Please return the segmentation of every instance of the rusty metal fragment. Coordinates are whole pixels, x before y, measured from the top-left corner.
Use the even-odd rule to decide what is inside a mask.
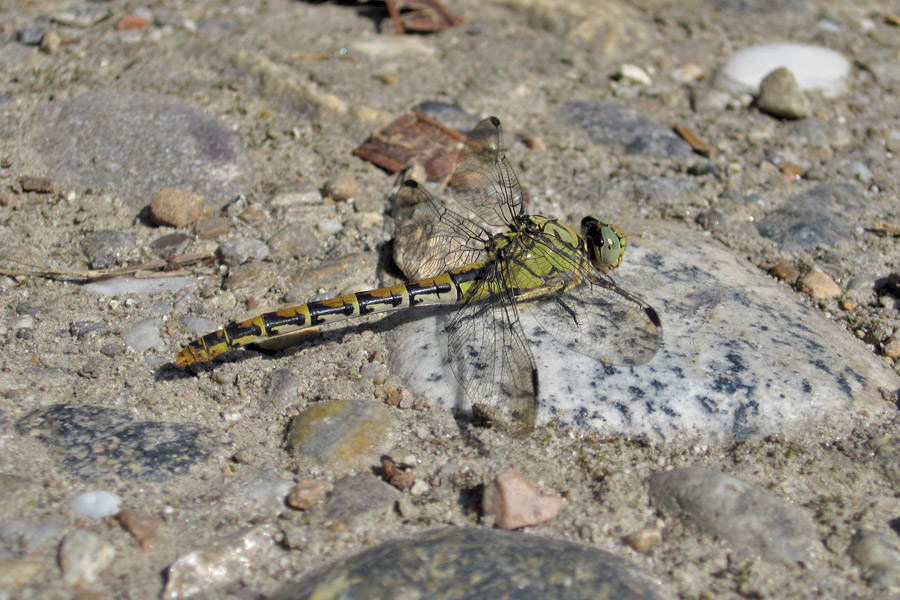
[[[428,181],[443,181],[448,177],[456,164],[461,142],[467,138],[464,134],[428,117],[419,111],[404,114],[382,129],[376,132],[365,142],[353,150],[354,154],[377,165],[391,173],[405,169],[415,163],[424,165]]]

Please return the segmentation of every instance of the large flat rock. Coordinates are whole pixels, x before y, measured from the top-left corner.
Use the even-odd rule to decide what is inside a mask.
[[[900,388],[900,377],[859,341],[808,304],[797,293],[774,280],[709,237],[675,224],[642,222],[633,227],[625,259],[615,275],[617,284],[643,297],[660,313],[664,332],[661,350],[649,364],[633,367],[608,366],[566,349],[540,330],[527,310],[520,311],[538,366],[542,394],[538,415],[539,424],[555,418],[564,425],[595,430],[612,435],[644,436],[658,440],[704,441],[752,438],[776,433],[795,438],[811,431],[841,434],[892,409],[881,393]],[[392,368],[404,377],[412,391],[450,408],[470,410],[470,404],[447,365],[445,327],[455,308],[440,307],[396,316],[390,335]]]

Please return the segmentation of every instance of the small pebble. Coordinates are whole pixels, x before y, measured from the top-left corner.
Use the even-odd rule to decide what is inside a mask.
[[[896,574],[900,574],[900,540],[894,535],[885,534],[864,530],[856,532],[851,542],[848,553],[856,564],[864,569],[875,571],[887,571]]]
[[[768,74],[760,83],[760,95],[757,101],[757,106],[763,111],[773,116],[794,119],[809,116],[810,112],[809,101],[803,93],[792,72],[786,68],[780,67]]]
[[[321,504],[327,494],[333,490],[334,486],[329,482],[325,482],[313,480],[302,480],[297,483],[286,498],[287,505],[298,510],[308,510]]]
[[[322,235],[324,237],[328,237],[341,231],[344,226],[339,218],[326,218],[317,222],[315,226]]]
[[[383,405],[372,401],[352,400],[333,400],[316,403],[310,406],[292,421],[287,434],[287,442],[297,454],[332,467],[345,467],[349,465],[376,464],[379,451],[387,441],[391,425],[390,410]]]
[[[522,140],[526,147],[530,150],[537,152],[544,152],[548,149],[542,138],[539,136],[531,134],[527,134],[522,136]]]
[[[558,515],[562,505],[562,498],[557,494],[543,494],[514,469],[506,469],[485,487],[482,508],[484,515],[493,517],[495,526],[509,531],[523,527],[537,525],[553,519]]]
[[[840,296],[842,292],[840,286],[828,275],[822,271],[814,270],[801,279],[801,287],[805,291],[815,300],[824,300]]]
[[[22,176],[18,179],[24,192],[25,191],[40,193],[55,193],[59,191],[59,187],[57,183],[51,179],[43,177]]]
[[[79,589],[94,583],[101,572],[111,564],[115,557],[115,550],[112,545],[97,534],[82,529],[78,529],[65,536],[61,544],[58,558],[63,574],[63,581],[72,588]]]
[[[769,272],[775,278],[790,282],[796,281],[800,275],[800,271],[792,264],[781,262],[772,267]]]
[[[116,518],[124,529],[129,532],[144,552],[151,550],[158,540],[158,534],[164,525],[164,521],[158,517],[152,516],[137,510],[126,509],[119,512],[116,516]]]
[[[151,219],[157,224],[175,227],[185,227],[211,216],[213,211],[211,207],[202,196],[179,188],[167,187],[160,190],[150,204]]]
[[[641,85],[646,85],[648,86],[652,84],[652,80],[649,74],[642,68],[636,65],[626,63],[621,66],[618,73],[619,78],[628,80]]]
[[[19,43],[30,46],[40,45],[47,32],[46,28],[41,26],[30,26],[19,30],[16,37]]]
[[[645,553],[662,542],[662,535],[657,529],[642,529],[624,537],[624,541],[633,549],[638,552]]]
[[[236,267],[245,263],[251,258],[261,261],[267,258],[270,254],[269,246],[264,242],[256,238],[240,237],[228,239],[220,245],[219,250],[220,255],[224,264],[231,268]]]
[[[325,187],[325,193],[336,201],[345,201],[358,196],[361,190],[360,184],[353,176],[346,174],[342,174],[333,180],[327,183]]]
[[[103,490],[93,490],[78,494],[70,500],[69,505],[73,513],[79,517],[95,519],[102,519],[112,516],[119,512],[122,500],[117,494]]]
[[[125,254],[135,246],[136,240],[134,235],[126,232],[114,230],[99,230],[85,235],[80,242],[80,246],[88,260],[91,269],[104,269],[112,267],[121,262]]]
[[[229,232],[230,226],[230,220],[224,217],[211,217],[199,221],[193,230],[200,239],[209,240],[215,239]]]
[[[93,4],[88,5],[75,5],[65,9],[53,13],[52,20],[63,25],[67,25],[75,27],[86,28],[91,26],[109,17],[112,12],[110,7]]]
[[[160,334],[157,319],[153,317],[149,317],[138,322],[131,326],[124,334],[124,341],[127,346],[137,351],[145,350],[153,348],[160,348],[166,345]]]
[[[153,241],[150,245],[153,250],[159,255],[164,258],[175,255],[181,254],[193,242],[193,237],[183,232],[177,232],[160,237]]]
[[[54,31],[48,31],[43,37],[40,44],[41,51],[51,55],[58,51],[62,44],[62,40],[59,34]]]
[[[900,330],[893,333],[883,344],[882,349],[882,354],[889,358],[895,358],[900,357]]]
[[[149,19],[143,16],[132,14],[128,14],[123,16],[116,22],[115,29],[119,31],[127,31],[140,29],[144,27],[149,23]]]

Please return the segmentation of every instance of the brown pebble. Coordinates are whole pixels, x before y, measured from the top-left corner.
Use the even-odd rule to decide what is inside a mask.
[[[808,293],[814,299],[819,300],[823,300],[840,296],[842,292],[840,287],[830,276],[823,272],[814,270],[807,274],[801,281],[802,289]]]
[[[326,494],[333,490],[333,485],[329,482],[324,482],[313,480],[302,480],[297,483],[287,497],[286,500],[287,505],[298,510],[308,510],[320,504],[323,500]]]
[[[858,303],[853,301],[845,300],[841,302],[842,309],[849,311],[855,311],[858,307]]]
[[[117,22],[115,26],[115,30],[123,31],[136,30],[144,27],[150,22],[147,18],[137,15],[129,14],[121,17]]]
[[[900,335],[900,331],[896,331],[883,343],[882,350],[883,355],[889,358],[895,358],[900,357]]]
[[[23,191],[42,193],[56,193],[58,190],[58,184],[49,178],[42,177],[22,176],[19,181]]]
[[[43,37],[40,45],[40,49],[47,54],[54,54],[60,47],[62,43],[61,37],[54,31],[48,31]]]
[[[645,553],[655,546],[662,542],[662,537],[660,532],[654,529],[642,529],[624,537],[624,541],[633,549],[638,552]]]
[[[796,281],[800,274],[799,270],[794,266],[788,263],[781,262],[772,267],[769,272],[775,278],[791,282]]]
[[[506,469],[485,487],[482,508],[485,515],[494,517],[495,526],[507,530],[512,530],[527,526],[536,525],[551,520],[557,516],[562,506],[562,498],[557,494],[543,494],[514,469]]]
[[[344,201],[359,195],[360,191],[360,185],[356,179],[349,175],[344,174],[339,176],[333,180],[326,184],[325,190],[326,194],[336,201]]]
[[[198,222],[194,229],[197,236],[201,239],[209,240],[216,239],[221,236],[228,233],[230,226],[230,220],[224,217],[209,217]]]
[[[536,135],[527,134],[523,136],[522,140],[526,147],[531,150],[537,152],[543,152],[547,150],[547,148],[541,137]]]
[[[179,188],[167,187],[160,190],[150,204],[150,210],[153,221],[158,224],[176,227],[184,227],[197,222],[212,215],[212,209],[202,196],[190,192]]]
[[[117,514],[116,518],[124,529],[130,533],[140,546],[142,551],[147,552],[151,550],[153,546],[158,540],[158,533],[164,523],[161,518],[149,515],[138,510],[124,509]]]
[[[781,167],[781,172],[787,179],[792,180],[800,179],[804,171],[802,167],[793,163],[786,163]]]

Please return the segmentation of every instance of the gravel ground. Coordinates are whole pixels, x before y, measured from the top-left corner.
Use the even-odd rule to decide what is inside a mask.
[[[479,512],[481,492],[498,473],[513,467],[542,491],[563,496],[561,515],[523,532],[580,544],[586,560],[610,569],[623,597],[644,597],[624,582],[655,580],[659,597],[900,597],[900,500],[900,441],[892,411],[838,435],[811,430],[790,438],[763,431],[747,439],[680,445],[547,425],[522,442],[473,427],[410,389],[387,367],[385,333],[376,321],[315,334],[288,348],[247,353],[194,370],[178,371],[169,362],[191,337],[268,307],[401,281],[389,255],[393,231],[389,200],[398,180],[350,153],[374,131],[424,101],[436,117],[460,128],[491,114],[503,120],[509,154],[534,211],[578,222],[586,206],[639,236],[641,220],[658,219],[717,244],[782,280],[785,289],[831,319],[858,351],[900,373],[897,171],[900,28],[891,3],[727,1],[604,3],[543,0],[446,1],[463,24],[433,35],[396,37],[380,3],[265,1],[21,3],[0,4],[0,266],[10,271],[0,281],[0,598],[305,597],[313,583],[290,583],[368,547],[385,548],[370,571],[411,565],[416,559],[385,544],[443,526],[489,528],[493,520]],[[768,41],[803,42],[841,52],[853,65],[839,96],[808,92],[809,116],[788,120],[762,111],[748,94],[717,92],[712,81],[725,58],[737,50]],[[135,279],[131,293],[87,286],[87,271],[148,263],[184,253],[220,257],[185,266],[163,280]],[[629,127],[610,127],[592,102],[612,102],[659,126],[646,145],[630,146]],[[175,193],[174,225],[160,225],[149,205],[166,186]],[[703,157],[670,133],[673,126],[688,127],[713,148]],[[387,485],[380,454],[390,455],[410,476]],[[552,585],[553,552],[546,551],[530,575]],[[502,585],[527,587],[503,565],[484,569]],[[468,538],[444,547],[436,562],[470,551]],[[447,586],[465,592],[468,572],[458,571]],[[343,430],[305,433],[330,418]],[[411,591],[436,593],[412,575]],[[506,556],[509,540],[497,537],[497,556]],[[885,405],[897,401],[894,389],[882,391]]]

